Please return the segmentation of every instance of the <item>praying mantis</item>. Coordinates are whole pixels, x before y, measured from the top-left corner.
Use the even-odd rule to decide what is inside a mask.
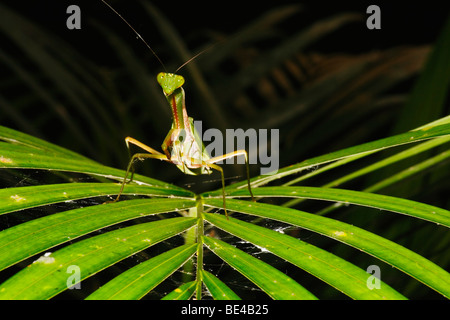
[[[130,143],[146,151],[146,153],[137,153],[132,156],[129,162],[118,194],[116,198],[113,202],[117,202],[122,194],[130,171],[132,171],[131,177],[128,183],[132,182],[134,170],[133,164],[138,160],[151,159],[159,159],[176,165],[183,173],[192,175],[211,174],[213,169],[219,171],[221,175],[222,187],[223,209],[228,220],[228,214],[226,208],[225,182],[223,169],[215,163],[231,158],[241,156],[245,157],[248,190],[253,201],[255,201],[251,188],[250,180],[248,155],[246,150],[239,150],[211,158],[197,132],[194,126],[193,119],[187,115],[185,100],[185,92],[182,86],[186,80],[180,75],[173,73],[162,72],[157,75],[157,82],[161,87],[172,113],[172,126],[163,142],[161,147],[162,153],[131,137],[125,137],[125,144],[130,151]],[[132,26],[111,6],[104,0],[100,0],[106,5],[125,22],[144,43],[163,66],[162,62],[153,50]],[[196,55],[178,68],[177,71],[198,56]]]

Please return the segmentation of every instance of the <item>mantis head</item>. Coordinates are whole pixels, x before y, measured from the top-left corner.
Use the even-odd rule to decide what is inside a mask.
[[[162,72],[157,75],[157,81],[162,88],[165,95],[168,96],[172,94],[175,90],[179,88],[183,85],[185,81],[183,77],[179,75],[171,73],[166,73]]]

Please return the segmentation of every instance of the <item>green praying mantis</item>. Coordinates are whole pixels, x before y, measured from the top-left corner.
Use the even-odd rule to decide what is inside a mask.
[[[114,202],[118,201],[123,192],[130,171],[132,172],[131,177],[128,183],[132,181],[134,170],[133,164],[138,160],[151,159],[159,159],[176,165],[183,173],[192,175],[211,174],[213,169],[219,171],[221,175],[222,187],[223,207],[227,218],[225,186],[225,182],[223,169],[215,163],[234,157],[245,156],[248,189],[252,200],[255,201],[251,188],[249,172],[249,164],[247,150],[239,150],[211,158],[197,132],[194,126],[193,119],[188,116],[185,103],[185,92],[182,86],[186,80],[180,75],[173,73],[162,72],[157,75],[157,82],[161,87],[172,113],[172,126],[162,144],[162,153],[131,137],[125,137],[126,146],[130,151],[130,143],[146,151],[146,153],[137,153],[132,156],[128,164],[125,176],[123,179],[120,190]],[[153,50],[134,28],[110,5],[104,0],[100,0],[106,5],[125,22],[144,43],[163,66],[162,62]],[[198,54],[178,68],[176,72],[181,68],[198,56]]]

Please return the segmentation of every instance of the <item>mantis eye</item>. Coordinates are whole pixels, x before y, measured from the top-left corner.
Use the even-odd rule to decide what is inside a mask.
[[[161,86],[163,82],[165,77],[165,73],[161,72],[157,75],[157,81]]]
[[[179,75],[176,75],[176,82],[177,88],[181,87],[184,83],[185,81],[183,77]]]

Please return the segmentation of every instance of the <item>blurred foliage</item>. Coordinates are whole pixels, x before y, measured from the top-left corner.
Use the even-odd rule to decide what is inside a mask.
[[[206,51],[180,71],[186,78],[186,86],[188,111],[194,119],[203,121],[203,129],[248,128],[280,128],[281,164],[288,164],[311,156],[382,136],[382,132],[393,124],[409,89],[397,90],[398,86],[414,78],[422,66],[429,51],[429,46],[398,47],[359,53],[334,52],[330,47],[326,53],[315,51],[314,44],[329,38],[346,26],[357,28],[366,27],[362,13],[344,12],[321,18],[309,25],[297,30],[283,29],[283,24],[302,19],[303,8],[297,5],[279,6],[253,19],[231,34],[205,29],[181,36],[167,18],[146,2],[142,2],[142,10],[148,15],[147,19],[155,24],[151,36],[158,30],[157,41],[146,38],[163,60],[167,70],[172,71],[200,51]],[[0,54],[3,65],[1,106],[3,123],[73,149],[102,162],[124,165],[127,158],[123,142],[124,136],[131,135],[155,147],[159,146],[170,125],[170,113],[154,78],[162,68],[153,56],[135,37],[124,23],[101,3],[90,12],[83,7],[83,32],[91,33],[83,47],[76,47],[7,8],[2,6],[2,30],[8,39]],[[101,22],[106,15],[113,15],[113,23],[106,25]],[[120,7],[122,14],[134,24],[134,19],[123,12],[127,7]],[[122,29],[125,38],[117,35],[116,28]],[[98,53],[84,54],[86,50]]]

